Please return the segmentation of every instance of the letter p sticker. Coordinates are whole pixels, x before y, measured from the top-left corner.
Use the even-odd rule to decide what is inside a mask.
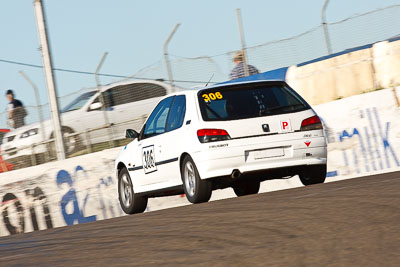
[[[283,120],[283,122],[282,120],[280,124],[281,126],[281,131],[284,132],[291,132],[292,130],[292,129],[291,125],[290,120]]]

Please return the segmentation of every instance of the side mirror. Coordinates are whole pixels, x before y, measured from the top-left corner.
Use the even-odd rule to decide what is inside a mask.
[[[126,138],[136,139],[139,135],[139,133],[132,129],[127,129],[125,135]]]
[[[97,103],[93,103],[89,106],[89,110],[98,110],[102,108],[102,103],[100,102],[95,102]]]

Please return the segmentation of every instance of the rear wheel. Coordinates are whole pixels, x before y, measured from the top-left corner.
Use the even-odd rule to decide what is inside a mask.
[[[184,191],[187,198],[191,203],[198,203],[207,202],[211,198],[212,190],[212,185],[210,181],[206,179],[202,180],[192,159],[190,156],[185,156],[184,160],[183,160],[181,168],[181,172],[183,183]]]
[[[320,183],[324,183],[324,182],[326,178],[326,173],[327,169],[326,165],[312,165],[305,167],[301,173],[299,175],[301,183],[306,186]]]
[[[121,207],[125,213],[130,214],[140,213],[144,212],[147,206],[148,198],[144,197],[137,196],[134,192],[131,179],[129,174],[125,167],[119,173],[118,187],[119,199]]]
[[[249,181],[243,180],[233,185],[233,189],[235,193],[238,197],[247,195],[256,194],[259,192],[260,186],[260,182],[258,181]]]

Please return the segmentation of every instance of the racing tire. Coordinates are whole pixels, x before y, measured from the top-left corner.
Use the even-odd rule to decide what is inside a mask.
[[[260,188],[260,182],[258,181],[245,181],[243,180],[238,183],[234,185],[233,184],[233,189],[237,197],[238,196],[239,197],[258,193]]]
[[[301,173],[299,175],[301,183],[306,186],[315,184],[324,183],[326,176],[327,167],[325,163],[324,165],[312,165],[305,167]]]
[[[183,160],[181,167],[181,173],[183,184],[184,191],[188,201],[194,204],[199,203],[208,202],[211,197],[212,191],[212,182],[206,179],[202,180],[194,163],[191,157],[187,155]]]
[[[148,201],[148,197],[139,196],[136,194],[134,192],[131,179],[129,174],[126,168],[124,168],[119,172],[118,179],[118,189],[119,201],[122,209],[126,214],[130,214],[141,213],[145,211],[147,206]]]
[[[62,128],[62,132],[65,146],[65,151],[67,156],[68,156],[78,151],[81,144],[82,144],[80,139],[78,135],[68,136],[66,135],[70,135],[74,133],[74,132],[71,128],[63,126]],[[55,142],[51,142],[49,145],[49,150],[51,158],[52,157],[56,157],[56,153]],[[50,139],[54,139],[54,132],[50,135]]]

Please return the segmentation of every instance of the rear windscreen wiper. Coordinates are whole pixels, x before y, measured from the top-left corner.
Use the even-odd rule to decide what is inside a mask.
[[[305,109],[305,105],[303,104],[293,104],[295,105],[285,106],[280,106],[269,108],[266,110],[270,112],[273,111],[275,111],[284,109],[288,108],[292,108],[292,110],[296,107],[304,107]]]

